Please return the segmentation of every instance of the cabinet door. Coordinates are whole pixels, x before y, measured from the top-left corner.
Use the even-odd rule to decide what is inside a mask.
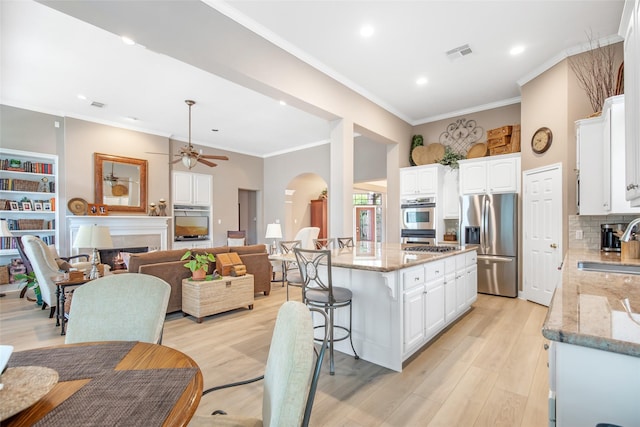
[[[608,209],[608,205],[605,201],[604,197],[603,168],[604,164],[603,157],[603,140],[604,132],[602,118],[592,118],[576,122],[577,143],[579,147],[579,157],[578,161],[580,165],[579,176],[580,181],[579,196],[579,213],[582,215],[604,215]]]
[[[457,219],[459,216],[459,197],[458,170],[456,169],[447,168],[444,175],[443,182],[443,215],[445,219]]]
[[[466,272],[465,279],[466,305],[469,306],[474,303],[477,299],[477,266],[473,266],[471,267],[467,267]]]
[[[467,305],[466,298],[467,293],[466,280],[466,268],[458,269],[455,276],[456,299],[457,309],[458,313],[462,312],[466,309]]]
[[[440,277],[434,281],[430,282],[426,285],[425,304],[425,337],[428,338],[438,333],[445,323],[445,297],[444,278]]]
[[[204,174],[193,174],[193,203],[197,205],[210,205],[212,196],[212,176]]]
[[[424,340],[425,334],[424,328],[425,324],[424,293],[424,286],[419,286],[404,292],[404,301],[403,305],[404,313],[404,348],[405,352],[420,344]]]
[[[418,180],[417,176],[418,174],[415,168],[409,169],[400,169],[400,178],[401,194],[406,195],[412,195],[417,194],[418,190],[417,182]]]
[[[445,275],[445,281],[444,285],[445,289],[445,322],[448,323],[452,321],[456,316],[458,312],[457,308],[456,295],[456,278],[455,272]]]
[[[426,195],[436,195],[438,188],[438,173],[439,169],[435,165],[433,166],[427,167],[419,169],[417,177],[418,181],[418,193]]]
[[[640,126],[637,119],[640,112],[640,71],[640,47],[638,29],[638,17],[640,2],[636,1],[635,10],[632,14],[625,33],[624,46],[624,72],[625,108],[626,129],[625,140],[626,163],[625,196],[627,200],[633,200],[632,206],[640,206]]]
[[[173,172],[173,204],[192,204],[192,178],[190,173],[180,172]]]
[[[504,159],[492,160],[488,161],[487,168],[487,191],[491,193],[505,193],[518,192],[518,178],[519,174],[518,159],[513,157]]]
[[[459,174],[460,182],[460,194],[481,194],[486,192],[487,188],[486,183],[487,165],[486,161],[478,161],[476,162],[460,164],[460,176]]]

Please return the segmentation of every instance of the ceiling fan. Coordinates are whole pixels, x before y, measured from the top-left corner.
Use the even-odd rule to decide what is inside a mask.
[[[192,100],[185,100],[185,102],[189,107],[189,131],[188,144],[180,148],[179,153],[174,155],[180,157],[171,163],[179,163],[181,160],[185,167],[191,169],[199,162],[210,167],[214,167],[218,165],[210,161],[207,159],[224,160],[229,160],[227,156],[209,155],[202,154],[202,150],[196,150],[191,142],[191,108],[196,102]]]

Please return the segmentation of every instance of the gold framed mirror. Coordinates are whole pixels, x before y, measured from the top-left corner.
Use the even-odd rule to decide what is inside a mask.
[[[94,169],[95,203],[107,205],[109,212],[147,213],[147,161],[139,159],[98,153],[94,153]]]

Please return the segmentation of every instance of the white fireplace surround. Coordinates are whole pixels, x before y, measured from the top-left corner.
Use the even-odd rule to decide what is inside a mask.
[[[166,250],[168,247],[168,230],[170,217],[138,216],[67,216],[67,225],[69,252],[73,255],[81,253],[86,253],[86,249],[94,249],[92,248],[73,248],[73,243],[81,225],[97,225],[109,227],[113,242],[115,248],[128,247],[137,247],[148,246],[150,251],[155,250]]]

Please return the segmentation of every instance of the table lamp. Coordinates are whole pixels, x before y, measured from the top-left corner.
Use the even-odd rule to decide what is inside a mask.
[[[89,279],[95,279],[99,277],[98,264],[98,249],[105,249],[112,248],[113,244],[108,227],[95,225],[83,225],[79,227],[78,233],[73,244],[74,248],[89,248],[93,249],[93,253],[92,268],[89,275]]]
[[[277,253],[276,239],[282,239],[282,234],[281,225],[278,223],[272,223],[267,225],[266,233],[265,238],[268,239],[274,239],[272,243],[270,253],[273,254]]]

